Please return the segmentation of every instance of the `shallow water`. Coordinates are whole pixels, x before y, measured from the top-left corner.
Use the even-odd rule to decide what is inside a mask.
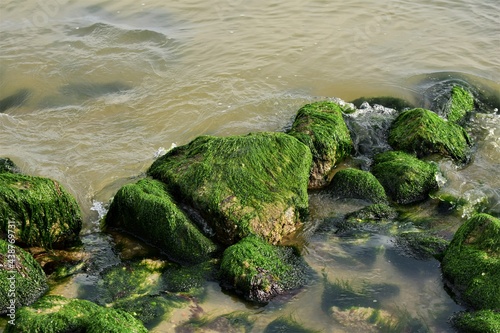
[[[222,135],[243,134],[254,131],[278,131],[289,126],[297,110],[305,103],[328,97],[350,100],[363,96],[389,95],[404,98],[415,104],[426,106],[433,86],[448,79],[467,82],[491,101],[471,124],[477,140],[474,162],[462,169],[446,161],[439,162],[447,181],[440,192],[485,202],[492,213],[500,214],[500,178],[495,176],[500,168],[500,115],[493,110],[500,107],[500,30],[498,23],[500,6],[499,1],[407,1],[403,0],[332,2],[318,1],[184,1],[166,4],[157,0],[140,2],[91,0],[84,3],[71,0],[17,1],[7,0],[0,5],[0,156],[10,157],[25,173],[57,179],[77,198],[85,216],[85,243],[96,258],[106,257],[101,266],[110,265],[119,260],[112,255],[110,238],[95,234],[101,203],[106,205],[121,185],[136,180],[151,164],[156,153],[188,142],[201,134]],[[401,293],[382,301],[389,307],[403,308],[415,316],[420,316],[436,332],[451,332],[443,317],[434,318],[436,312],[452,313],[458,309],[443,289],[437,261],[394,264],[391,236],[375,232],[359,247],[351,245],[352,240],[322,232],[312,235],[305,247],[305,258],[318,273],[325,272],[330,280],[347,279],[356,284],[365,281],[388,281],[400,287]],[[254,332],[260,331],[276,316],[289,313],[308,326],[328,332],[342,332],[344,328],[331,322],[319,307],[323,286],[321,279],[295,296],[291,302],[251,310],[259,315]],[[334,217],[356,208],[357,203],[339,204],[311,195],[313,223]],[[225,294],[214,284],[203,307],[208,313],[248,308],[245,303]],[[440,228],[449,237],[463,218],[449,215],[439,224],[433,204],[413,208],[412,216]],[[53,291],[72,296],[92,293],[92,281],[80,276],[72,282]],[[156,328],[156,332],[171,332],[175,321],[187,317],[184,309]],[[465,207],[462,213],[465,218],[469,212]]]

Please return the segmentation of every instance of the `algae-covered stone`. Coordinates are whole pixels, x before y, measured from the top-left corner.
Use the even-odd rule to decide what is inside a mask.
[[[470,312],[462,312],[454,316],[451,321],[454,327],[461,333],[496,333],[500,332],[500,312],[496,311],[488,310],[480,310],[482,311]]]
[[[460,123],[470,111],[474,110],[475,106],[474,97],[470,91],[458,85],[453,87],[451,91],[451,95],[449,100],[445,107],[448,121],[456,123]]]
[[[264,333],[319,333],[320,331],[312,329],[306,327],[295,319],[290,316],[288,317],[280,317],[274,320],[270,323],[268,325],[264,331]]]
[[[286,247],[280,247],[271,245],[256,236],[250,236],[245,238],[236,244],[229,247],[224,252],[220,268],[222,280],[222,286],[227,289],[233,289],[238,293],[243,294],[244,297],[250,300],[263,303],[267,302],[274,297],[288,290],[297,288],[303,285],[306,281],[307,267],[303,259],[295,254],[292,248]]]
[[[407,256],[419,260],[427,260],[438,257],[443,254],[449,242],[440,237],[424,232],[412,231],[414,232],[403,232],[396,237],[396,244],[402,253]]]
[[[209,259],[217,249],[216,245],[199,230],[176,204],[163,183],[150,179],[143,179],[136,183],[123,186],[115,196],[105,219],[106,226],[119,227],[157,246],[173,260],[183,263],[198,263]]]
[[[15,165],[13,161],[8,158],[0,158],[0,173],[7,172],[14,173],[18,173],[20,172],[19,168]]]
[[[307,186],[312,159],[309,149],[303,144],[293,137],[282,133],[257,133],[244,136],[221,137],[201,136],[184,146],[176,147],[153,163],[147,174],[166,183],[172,193],[198,210],[215,231],[219,241],[225,244],[232,244],[250,234],[258,234],[271,243],[277,243],[286,235],[292,233],[301,225],[300,218],[307,213],[308,205]]]
[[[380,182],[389,196],[395,201],[402,204],[406,204],[423,200],[427,198],[430,192],[438,188],[436,176],[439,171],[437,164],[424,162],[404,152],[388,151],[375,156],[375,163],[372,169],[373,174]]]
[[[51,179],[11,173],[0,173],[0,232],[7,233],[8,226],[15,224],[15,238],[17,243],[29,246],[40,246],[46,248],[60,248],[75,245],[80,243],[79,235],[82,225],[80,209],[75,199],[57,182]]]
[[[15,325],[8,325],[5,333],[23,333],[28,332],[59,333],[76,332],[99,333],[105,332],[112,333],[144,333],[148,332],[141,322],[136,319],[131,315],[123,311],[101,307],[96,304],[89,301],[77,299],[68,299],[61,296],[50,295],[42,298],[31,306],[22,308],[17,311],[16,316]]]
[[[475,309],[488,309],[500,311],[500,219],[484,214],[477,214],[468,220],[458,229],[444,255],[441,266],[445,278],[451,289],[457,293],[460,298]]]
[[[374,175],[367,171],[350,168],[344,169],[336,173],[333,178],[329,188],[333,195],[345,198],[352,198],[363,199],[375,203],[383,203],[387,202],[387,197],[383,187]]]
[[[298,112],[289,134],[295,137],[308,146],[312,153],[313,157],[313,166],[310,177],[309,184],[309,188],[319,188],[328,184],[328,176],[333,167],[350,155],[353,149],[353,145],[350,134],[342,115],[342,107],[333,102],[325,101],[304,105]]]
[[[190,333],[210,333],[214,332],[235,333],[246,333],[252,330],[255,320],[251,318],[251,314],[244,311],[235,311],[230,313],[221,315],[216,317],[206,316],[199,318],[193,318],[188,321],[177,328],[175,332]]]
[[[39,264],[30,254],[18,247],[4,240],[0,239],[0,314],[5,314],[14,313],[19,307],[28,305],[32,303],[42,296],[48,288],[46,275]]]
[[[435,113],[425,109],[418,108],[402,112],[393,123],[391,127],[388,139],[391,146],[396,150],[401,150],[421,157],[436,153],[444,156],[448,156],[458,161],[463,163],[468,161],[471,142],[470,137],[464,129],[455,123],[442,119]]]

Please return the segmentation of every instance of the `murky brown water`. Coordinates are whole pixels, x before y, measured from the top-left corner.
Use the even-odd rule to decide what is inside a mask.
[[[420,101],[430,78],[460,76],[494,94],[500,93],[500,4],[497,0],[423,1],[388,0],[384,1],[261,1],[257,0],[195,1],[89,1],[83,2],[63,0],[20,1],[4,0],[0,5],[0,99],[21,92],[17,104],[0,112],[0,156],[10,157],[27,173],[57,179],[77,197],[85,215],[85,234],[93,231],[98,218],[96,202],[107,203],[119,187],[148,169],[159,149],[184,144],[201,134],[225,135],[242,134],[254,131],[278,131],[288,126],[299,107],[310,101],[326,97],[338,97],[349,100],[363,96],[389,95]],[[370,265],[343,265],[328,253],[344,253],[350,257],[364,254],[345,246],[350,241],[330,235],[316,235],[308,243],[306,259],[318,272],[325,271],[331,279],[391,281],[401,287],[402,293],[385,301],[390,306],[407,309],[411,314],[421,316],[436,333],[450,330],[441,318],[433,318],[433,314],[444,308],[450,313],[456,308],[442,288],[437,262],[416,262],[410,274],[391,262],[391,243],[382,235],[373,235],[366,248],[381,248]],[[478,117],[474,126],[481,140],[474,162],[462,171],[444,161],[441,166],[448,179],[445,191],[474,200],[488,197],[499,212],[500,180],[496,175],[500,166],[500,122],[498,113]],[[259,332],[276,316],[289,313],[308,326],[328,332],[343,332],[341,326],[333,326],[319,306],[323,285],[319,283],[309,287],[284,307],[261,309],[254,332]],[[217,313],[247,307],[243,303],[221,292],[214,284],[204,310]],[[186,315],[182,311],[156,328],[155,332],[170,332],[176,320]],[[59,287],[62,293],[71,296],[83,282],[77,279],[76,284]],[[319,208],[317,218],[336,215],[340,210]],[[90,242],[97,250],[105,245]],[[452,232],[456,226],[444,228]]]

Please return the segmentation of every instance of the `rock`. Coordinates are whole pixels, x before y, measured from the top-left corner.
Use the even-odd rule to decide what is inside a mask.
[[[496,333],[500,332],[500,312],[489,310],[480,310],[482,311],[470,312],[461,312],[454,316],[451,321],[452,325],[461,333]]]
[[[328,184],[330,171],[340,162],[350,155],[353,149],[353,145],[350,134],[342,115],[343,108],[334,102],[322,101],[303,106],[298,112],[291,129],[288,133],[307,145],[311,151],[313,156],[313,165],[310,176],[309,183],[309,188],[321,188]]]
[[[274,297],[289,290],[299,288],[306,282],[307,266],[302,258],[294,254],[292,248],[273,246],[256,236],[248,236],[236,244],[229,247],[224,251],[220,270],[223,288],[228,289],[233,289],[238,293],[243,295],[246,299],[261,303],[266,303]]]
[[[143,179],[136,183],[123,186],[116,194],[105,218],[106,227],[118,227],[158,247],[168,255],[170,259],[177,262],[190,264],[202,262],[209,259],[217,249],[217,245],[203,234],[198,228],[176,204],[163,183],[150,179]]]
[[[444,255],[441,265],[445,281],[460,299],[475,309],[488,309],[500,312],[500,219],[486,214],[477,214],[468,220],[458,229]]]
[[[404,232],[396,236],[396,244],[403,255],[419,260],[429,260],[441,256],[444,252],[449,242],[444,239],[425,232],[411,231],[413,232]]]
[[[200,318],[194,318],[176,328],[176,332],[183,333],[211,333],[215,332],[234,333],[244,333],[249,332],[252,330],[255,320],[250,318],[251,314],[244,311],[235,311],[230,313],[218,316],[214,318],[208,315]]]
[[[338,222],[336,225],[337,229],[336,234],[347,232],[354,230],[361,230],[368,229],[373,231],[375,229],[382,226],[385,222],[395,219],[398,215],[395,209],[388,205],[380,203],[382,204],[372,204],[346,215],[343,220]]]
[[[307,328],[303,325],[295,320],[292,316],[287,317],[279,317],[268,324],[268,325],[264,331],[264,333],[283,333],[287,332],[300,333],[319,333],[320,331]]]
[[[364,102],[368,103],[371,105],[379,105],[396,110],[401,111],[408,109],[414,108],[414,106],[406,100],[389,96],[382,96],[378,97],[361,97],[354,100],[351,102],[359,109]]]
[[[0,173],[8,172],[11,173],[20,173],[20,171],[18,167],[8,158],[0,158]]]
[[[32,304],[47,291],[48,287],[46,275],[36,260],[27,252],[16,246],[10,242],[0,239],[0,314],[9,314],[16,311],[20,307]]]
[[[7,233],[8,224],[15,225],[15,238],[17,243],[27,246],[40,246],[47,249],[56,248],[63,248],[80,244],[79,234],[82,224],[80,209],[75,199],[57,182],[51,179],[11,173],[0,173],[0,232]]]
[[[329,187],[329,191],[335,196],[343,198],[353,198],[366,200],[373,203],[387,203],[387,197],[383,187],[374,175],[367,171],[350,168],[338,171],[334,176]]]
[[[136,319],[131,315],[123,311],[101,307],[96,304],[86,300],[74,299],[68,299],[61,296],[49,295],[42,298],[31,306],[22,308],[17,311],[15,325],[7,325],[6,333],[37,332],[51,333],[70,332],[76,332],[99,333],[105,332],[112,333],[144,333],[148,332],[141,322]]]
[[[371,171],[380,182],[391,199],[401,204],[406,204],[420,201],[426,199],[430,192],[438,188],[436,176],[439,171],[437,164],[424,162],[410,155],[403,152],[393,151],[388,151],[375,156],[375,163]]]
[[[176,147],[155,161],[148,171],[149,175],[164,182],[177,199],[182,200],[196,209],[206,220],[215,232],[217,238],[221,243],[230,245],[251,234],[259,235],[269,242],[275,244],[285,236],[297,230],[301,223],[300,218],[307,215],[308,205],[307,186],[312,159],[309,149],[303,144],[293,137],[282,133],[257,133],[244,136],[221,137],[201,136],[184,146]]]
[[[470,91],[458,85],[453,87],[451,91],[451,95],[448,101],[445,106],[445,110],[446,118],[451,122],[457,123],[461,123],[469,112],[474,111],[475,107],[474,97]]]
[[[422,157],[436,153],[444,156],[448,156],[461,163],[465,163],[469,160],[470,148],[472,143],[471,139],[465,130],[457,124],[443,119],[433,112],[425,109],[418,108],[402,112],[393,123],[391,127],[388,139],[391,146],[396,150],[401,150]]]

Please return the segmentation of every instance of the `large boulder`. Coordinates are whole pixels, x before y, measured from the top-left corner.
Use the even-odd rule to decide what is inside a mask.
[[[313,165],[310,176],[309,185],[310,188],[318,188],[323,187],[329,183],[329,174],[336,165],[350,155],[353,149],[353,143],[348,129],[342,115],[342,107],[333,102],[325,101],[304,105],[298,112],[291,129],[288,133],[295,137],[308,146],[312,153],[313,157]]]
[[[454,122],[446,121],[433,112],[425,109],[418,108],[402,112],[393,123],[390,130],[388,139],[391,146],[396,150],[401,150],[422,157],[436,153],[444,156],[448,156],[459,162],[464,163],[468,161],[470,152],[471,139],[465,130]]]
[[[481,311],[469,312],[461,312],[453,317],[451,321],[452,325],[456,328],[458,332],[463,333],[496,333],[500,332],[500,312],[496,311],[488,310],[479,310]]]
[[[276,244],[285,236],[297,230],[301,223],[301,217],[307,214],[308,206],[307,186],[312,159],[309,149],[295,138],[283,133],[257,133],[244,136],[220,137],[202,136],[183,146],[175,148],[154,162],[148,171],[149,175],[166,183],[171,193],[196,209],[206,220],[215,232],[219,241],[230,245],[251,234],[259,235],[271,243]]]
[[[48,288],[46,275],[39,264],[29,253],[14,245],[14,239],[9,236],[8,241],[0,239],[0,314],[15,315],[16,309],[31,304],[44,294]]]
[[[374,175],[369,172],[352,168],[349,168],[338,171],[334,176],[330,184],[329,189],[333,195],[345,198],[354,198],[366,200],[373,203],[387,203],[387,197],[383,187]]]
[[[406,153],[397,151],[388,151],[375,156],[375,162],[372,171],[375,176],[380,182],[389,196],[398,203],[405,204],[416,202],[426,199],[431,191],[438,188],[436,176],[439,171],[437,164],[422,161]]]
[[[143,179],[136,183],[125,185],[116,193],[105,219],[106,226],[120,228],[158,247],[169,256],[169,258],[177,262],[190,264],[202,262],[209,259],[217,249],[216,245],[202,233],[199,229],[176,204],[167,190],[165,184],[153,179]]]
[[[17,243],[27,246],[40,246],[48,249],[53,248],[62,248],[80,244],[79,234],[82,224],[80,209],[75,199],[56,181],[47,178],[35,177],[19,174],[5,172],[0,174],[0,232],[7,234],[10,225],[15,225],[15,238]]]
[[[274,297],[287,291],[293,289],[300,287],[304,284],[307,278],[307,266],[302,258],[294,253],[293,249],[289,247],[280,247],[271,245],[256,236],[250,236],[227,248],[224,252],[221,263],[220,272],[222,281],[222,285],[225,289],[234,290],[249,300],[261,303],[266,303]]]
[[[486,214],[477,214],[468,220],[458,229],[444,255],[441,266],[445,280],[451,288],[462,300],[475,309],[488,309],[500,312],[500,219]]]
[[[112,333],[146,333],[148,331],[140,321],[124,311],[101,307],[96,304],[86,300],[74,299],[68,299],[61,296],[49,295],[42,298],[30,307],[25,307],[18,310],[16,316],[15,325],[7,325],[6,333],[18,333],[33,332],[56,333],[76,332],[99,333],[105,332]]]

